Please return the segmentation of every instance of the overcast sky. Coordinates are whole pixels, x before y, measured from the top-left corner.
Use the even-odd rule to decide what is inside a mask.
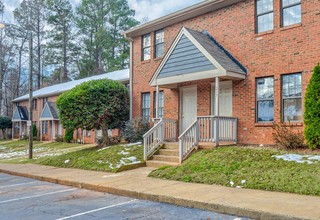
[[[146,17],[150,20],[153,20],[162,16],[176,11],[203,1],[204,0],[128,0],[130,7],[136,11],[136,19],[140,21]],[[23,0],[4,0],[6,13],[4,19],[8,22],[13,22],[11,13],[19,4]],[[80,0],[69,0],[75,6],[79,4]]]

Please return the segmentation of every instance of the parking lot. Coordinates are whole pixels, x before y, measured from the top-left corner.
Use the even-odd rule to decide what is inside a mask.
[[[98,192],[75,188],[35,180],[26,178],[9,175],[0,173],[0,220],[10,220],[21,219],[25,220],[46,219],[116,219],[206,219],[224,219],[231,220],[246,219],[195,209],[187,208],[161,203],[152,202]]]

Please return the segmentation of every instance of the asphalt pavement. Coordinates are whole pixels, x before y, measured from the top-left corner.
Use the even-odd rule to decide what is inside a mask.
[[[0,220],[27,220],[74,219],[152,219],[203,219],[208,220],[219,219],[234,220],[247,219],[198,209],[188,208],[162,203],[148,201],[121,196],[60,185],[27,178],[14,176],[0,173]]]

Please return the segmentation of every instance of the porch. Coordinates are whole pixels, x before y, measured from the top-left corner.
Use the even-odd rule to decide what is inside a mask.
[[[169,141],[173,142],[178,141],[177,149],[178,153],[178,157],[177,164],[182,163],[190,154],[193,151],[201,146],[211,147],[226,144],[237,144],[237,126],[238,120],[233,114],[233,89],[234,81],[242,80],[246,78],[246,69],[207,32],[201,32],[185,28],[182,28],[148,84],[156,88],[155,107],[156,118],[159,118],[159,91],[163,89],[168,89],[175,92],[168,92],[176,102],[160,104],[166,113],[175,111],[175,120],[167,119],[165,113],[163,119],[156,120],[152,129],[144,135],[144,159],[148,160],[165,142]]]
[[[155,124],[144,136],[144,160],[146,161],[152,157],[164,145],[170,146],[170,148],[176,151],[177,155],[171,154],[167,159],[172,162],[181,163],[195,150],[199,148],[204,148],[206,149],[221,145],[231,145],[237,143],[237,118],[231,117],[207,116],[199,116],[194,121],[181,135],[177,136],[177,121],[172,119],[156,119]]]
[[[26,107],[24,106],[17,106],[13,114],[12,121],[12,139],[17,138],[21,139],[27,136],[28,134],[28,129],[27,125],[28,119],[28,111]]]

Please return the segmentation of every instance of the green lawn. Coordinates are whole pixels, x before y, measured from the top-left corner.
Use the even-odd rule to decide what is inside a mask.
[[[296,152],[266,148],[268,149],[237,147],[222,147],[211,150],[203,150],[194,154],[179,167],[163,167],[152,172],[149,176],[159,178],[182,181],[210,184],[217,184],[227,186],[231,186],[229,182],[234,181],[234,186],[243,186],[246,188],[257,189],[273,191],[287,192],[310,195],[320,195],[320,162],[316,161],[312,164],[292,162],[286,161],[272,157],[274,155],[281,155]],[[247,181],[244,185],[240,182],[243,180]]]
[[[0,142],[0,162],[5,163],[14,163],[26,160],[28,157],[29,142],[24,140],[10,140],[12,141]],[[38,158],[62,154],[73,151],[87,148],[87,147],[93,145],[85,145],[70,143],[58,143],[44,142],[34,141],[33,146],[33,150],[34,158]]]
[[[57,156],[41,158],[31,162],[33,163],[58,167],[69,168],[76,168],[90,170],[102,171],[113,172],[117,172],[121,170],[128,165],[134,165],[139,164],[143,162],[143,150],[142,146],[137,145],[128,147],[129,146],[116,145],[104,149],[100,149],[96,147],[91,148],[73,152]]]
[[[34,142],[34,160],[28,160],[28,141],[11,141],[7,143],[0,143],[0,163],[30,163],[53,166],[57,167],[72,168],[112,172],[117,172],[125,169],[129,166],[137,166],[143,164],[143,147],[140,145],[117,145],[100,149],[93,145],[84,145],[72,143],[48,142]]]

